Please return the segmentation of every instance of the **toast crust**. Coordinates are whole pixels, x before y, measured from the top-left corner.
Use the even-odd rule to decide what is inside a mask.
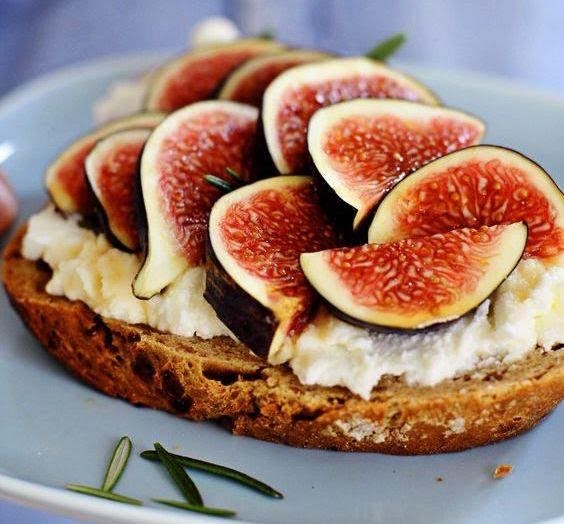
[[[373,391],[370,400],[364,400],[342,387],[303,386],[287,366],[271,366],[243,346],[224,336],[209,340],[182,337],[158,331],[145,325],[133,325],[100,316],[83,303],[49,295],[44,290],[51,273],[47,265],[23,259],[20,252],[25,226],[11,240],[5,249],[2,267],[2,279],[11,303],[42,346],[79,379],[110,396],[122,398],[134,404],[165,410],[191,420],[221,420],[236,434],[301,447],[400,454],[424,454],[457,451],[506,439],[531,428],[557,406],[564,396],[564,346],[548,352],[533,351],[525,359],[506,367],[497,367],[443,382],[433,387],[408,386],[397,378],[385,377]]]

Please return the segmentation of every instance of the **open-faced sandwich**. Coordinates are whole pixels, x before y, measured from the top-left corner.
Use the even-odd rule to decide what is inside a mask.
[[[476,117],[442,106],[437,96],[412,78],[370,57],[335,57],[316,51],[291,49],[266,39],[244,39],[198,49],[174,59],[140,80],[143,102],[139,112],[104,123],[66,148],[45,173],[51,203],[33,216],[8,244],[1,276],[13,306],[44,347],[76,376],[104,393],[195,420],[218,419],[238,434],[292,445],[342,450],[410,454],[455,451],[500,440],[529,429],[557,406],[564,395],[564,195],[544,170],[522,154],[500,146],[480,145],[485,125]]]

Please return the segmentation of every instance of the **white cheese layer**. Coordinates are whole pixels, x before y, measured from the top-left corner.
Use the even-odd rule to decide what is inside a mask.
[[[45,288],[49,294],[66,297],[72,300],[81,300],[99,314],[130,323],[144,323],[160,330],[190,337],[196,335],[204,339],[230,334],[227,328],[220,322],[212,308],[203,297],[205,282],[205,272],[203,267],[189,268],[168,287],[165,292],[148,300],[137,299],[132,293],[131,284],[141,265],[140,259],[135,255],[126,253],[112,247],[103,235],[99,235],[79,226],[77,217],[63,218],[51,206],[30,218],[27,234],[24,238],[22,252],[24,257],[33,260],[43,259],[53,270],[53,275]]]
[[[403,376],[409,384],[430,385],[496,362],[510,362],[519,359],[538,345],[547,350],[564,341],[564,266],[547,267],[535,260],[524,260],[492,297],[478,308],[476,312],[444,328],[417,334],[377,334],[344,322],[328,314],[321,315],[294,341],[288,341],[275,363],[288,362],[302,383],[328,386],[342,385],[366,399],[384,374]],[[82,301],[99,314],[131,323],[144,323],[161,330],[185,336],[196,335],[203,338],[230,334],[203,297],[205,274],[203,267],[189,268],[162,294],[147,301],[135,299],[131,290],[131,283],[140,266],[139,257],[112,248],[105,238],[79,226],[77,218],[65,219],[49,207],[32,217],[23,244],[23,256],[32,260],[43,260],[53,269],[53,275],[47,286],[48,293]]]
[[[433,385],[443,380],[492,364],[513,362],[524,356],[538,345],[546,350],[564,342],[564,266],[546,267],[536,259],[522,261],[491,298],[486,301],[473,313],[445,327],[415,334],[379,333],[351,325],[327,314],[311,324],[294,343],[287,343],[282,360],[289,360],[292,368],[302,383],[331,386],[342,385],[366,399],[384,374],[403,376],[408,384]]]

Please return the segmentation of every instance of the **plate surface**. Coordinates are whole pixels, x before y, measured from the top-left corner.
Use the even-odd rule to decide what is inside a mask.
[[[222,520],[152,507],[136,508],[70,493],[61,489],[65,482],[99,485],[113,444],[120,435],[128,434],[134,442],[134,453],[117,491],[149,501],[151,497],[179,498],[161,468],[134,456],[157,440],[177,451],[239,468],[266,481],[282,491],[286,497],[281,501],[269,499],[233,484],[196,472],[192,474],[209,505],[236,509],[240,521],[268,523],[419,522],[447,523],[501,522],[531,523],[564,517],[564,456],[562,449],[564,410],[562,406],[533,431],[507,442],[455,454],[418,457],[399,457],[296,449],[234,436],[212,423],[192,423],[150,409],[136,408],[122,401],[108,398],[77,382],[42,350],[12,311],[2,289],[0,297],[0,496],[36,507],[102,522],[226,522]],[[61,148],[91,126],[91,105],[116,78],[139,73],[155,61],[155,56],[130,56],[87,64],[55,73],[18,90],[0,102],[0,160],[22,202],[21,221],[44,203],[42,172]],[[431,86],[446,103],[483,117],[488,125],[486,141],[518,149],[545,167],[564,186],[564,100],[517,86],[503,80],[413,66],[406,69]],[[491,469],[502,462],[516,466],[508,478],[496,481],[491,478]]]

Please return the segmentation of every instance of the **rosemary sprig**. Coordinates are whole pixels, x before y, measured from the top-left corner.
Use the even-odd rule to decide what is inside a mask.
[[[236,515],[236,512],[231,510],[226,509],[209,507],[201,505],[195,505],[179,501],[164,499],[154,498],[153,501],[158,503],[163,504],[177,508],[207,514],[219,516],[230,517]]]
[[[190,477],[184,469],[178,462],[159,442],[154,443],[154,447],[160,461],[165,467],[169,474],[180,490],[182,494],[191,505],[198,506],[203,506],[203,500],[196,486]]]
[[[244,182],[242,178],[239,173],[238,173],[233,169],[229,167],[226,167],[225,170],[227,174],[239,182],[242,183]]]
[[[112,492],[113,487],[116,485],[124,470],[130,455],[132,445],[130,440],[127,436],[123,436],[118,442],[115,448],[111,459],[106,470],[102,487],[98,488],[77,484],[70,483],[65,485],[66,489],[73,491],[114,501],[136,505],[143,505],[142,501]]]
[[[271,29],[266,29],[256,34],[256,38],[260,39],[269,40],[274,40],[275,38],[275,34],[273,30]]]
[[[230,167],[226,167],[225,170],[227,174],[233,180],[229,181],[225,180],[217,176],[210,174],[205,174],[203,178],[210,184],[224,192],[229,192],[246,183],[243,179],[240,174]]]
[[[169,454],[180,464],[186,467],[196,469],[227,478],[251,488],[271,497],[282,499],[284,495],[263,482],[237,470],[213,463],[185,456],[174,454]],[[154,450],[146,450],[141,453],[141,457],[153,461],[159,461],[159,456]]]
[[[107,469],[101,489],[108,492],[112,490],[117,483],[124,470],[130,455],[132,446],[131,441],[127,436],[122,436],[115,449]]]
[[[221,191],[228,192],[232,191],[234,189],[230,183],[214,175],[206,174],[203,178],[210,184],[221,190]]]
[[[374,60],[385,61],[399,49],[406,41],[406,36],[402,33],[397,33],[379,43],[368,52],[366,54],[367,57]]]
[[[72,491],[84,494],[106,499],[118,502],[131,504],[134,505],[143,505],[142,501],[134,498],[128,497],[115,493],[101,489],[83,485],[69,483],[65,485],[65,488]]]

